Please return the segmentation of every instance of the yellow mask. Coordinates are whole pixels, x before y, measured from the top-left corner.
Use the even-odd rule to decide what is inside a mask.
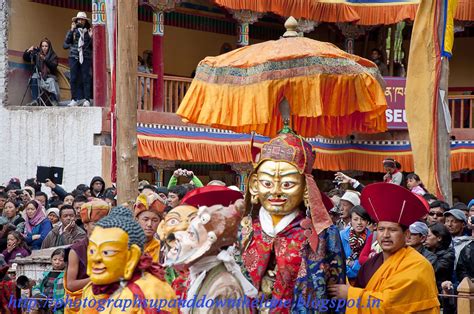
[[[306,187],[305,183],[304,176],[300,174],[297,168],[288,162],[267,160],[260,165],[256,173],[250,177],[249,191],[254,198],[257,197],[259,202],[270,214],[280,216],[287,215],[298,209],[299,205],[303,200]]]
[[[135,244],[128,247],[129,236],[126,232],[119,228],[103,228],[96,225],[90,237],[87,254],[88,260],[87,273],[94,284],[101,285],[109,284],[120,281],[121,279],[128,280],[131,278],[141,256],[141,249]]]
[[[167,239],[169,235],[178,231],[183,231],[187,230],[190,222],[197,214],[198,209],[196,207],[188,205],[181,205],[174,208],[166,214],[165,218],[161,221],[158,227],[157,232],[160,239],[170,245],[169,241]]]

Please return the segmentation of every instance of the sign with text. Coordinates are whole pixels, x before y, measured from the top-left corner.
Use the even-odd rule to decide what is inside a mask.
[[[385,94],[387,101],[388,107],[386,111],[387,126],[389,130],[404,130],[408,129],[406,118],[405,105],[405,94],[406,78],[398,77],[383,77],[386,83]]]

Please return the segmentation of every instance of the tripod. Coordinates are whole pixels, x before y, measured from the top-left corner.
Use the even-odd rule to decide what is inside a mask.
[[[41,106],[48,106],[48,102],[51,106],[54,103],[46,91],[43,90],[40,86],[41,82],[43,79],[40,74],[38,70],[38,68],[35,63],[34,67],[35,71],[30,77],[28,81],[27,86],[23,95],[20,105],[21,106],[23,105],[24,99],[28,90],[28,89],[32,89],[31,85],[33,81],[33,79],[36,79],[37,98],[35,99],[31,102],[26,105],[28,106],[32,106],[36,105]],[[42,98],[45,97],[46,99]]]

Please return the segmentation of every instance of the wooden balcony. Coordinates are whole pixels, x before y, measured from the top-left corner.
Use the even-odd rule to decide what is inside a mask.
[[[168,76],[164,75],[164,111],[167,112],[174,113],[176,112],[190,85],[192,81],[192,78],[179,77],[175,76]]]
[[[472,140],[474,137],[474,96],[468,95],[450,95],[448,98],[449,104],[449,108],[451,116],[451,122],[452,128],[451,135],[453,139],[464,140]]]
[[[164,75],[164,112],[172,113],[176,112],[192,81],[192,79],[183,77]],[[153,100],[155,91],[154,89],[154,85],[157,78],[157,74],[153,74],[138,72],[137,97],[138,97],[137,104],[137,109],[142,110],[153,111]]]
[[[448,97],[450,114],[451,114],[451,121],[452,129],[474,129],[474,96],[470,95],[452,95]]]

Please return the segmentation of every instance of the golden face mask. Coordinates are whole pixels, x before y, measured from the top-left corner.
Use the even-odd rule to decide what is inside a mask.
[[[257,197],[260,204],[271,214],[281,216],[287,215],[295,211],[303,200],[305,189],[305,180],[303,175],[299,173],[298,169],[288,162],[267,160],[260,165],[256,173],[251,176],[249,185],[250,191],[253,197]]]
[[[196,207],[188,205],[181,205],[176,207],[167,213],[165,217],[160,223],[157,230],[158,235],[160,239],[170,245],[172,241],[167,240],[169,235],[178,231],[183,231],[187,230],[190,222],[197,214],[198,209]]]
[[[129,238],[126,232],[119,228],[103,228],[96,225],[90,237],[87,254],[88,260],[87,273],[94,284],[101,285],[109,284],[120,281],[121,279],[128,280],[130,279],[141,256],[141,251],[139,247],[134,244],[129,248],[128,243]]]

